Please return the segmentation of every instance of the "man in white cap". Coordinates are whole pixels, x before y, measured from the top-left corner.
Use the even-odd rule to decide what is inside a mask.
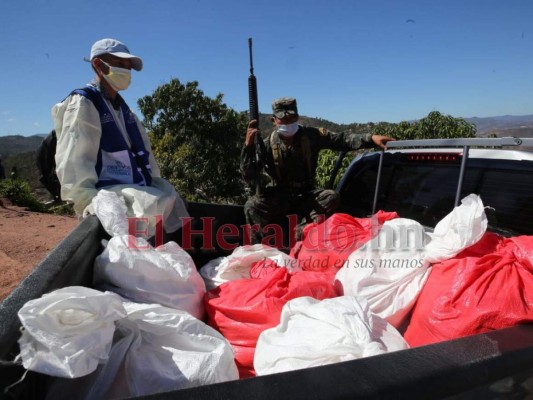
[[[182,226],[181,217],[188,217],[185,204],[172,185],[160,177],[160,170],[152,151],[149,138],[144,128],[136,116],[129,108],[118,92],[129,87],[131,80],[131,68],[141,72],[143,65],[142,59],[130,53],[126,45],[115,39],[103,39],[93,43],[89,60],[96,75],[91,83],[82,88],[72,91],[66,99],[52,107],[52,116],[57,137],[56,170],[61,186],[61,199],[73,202],[77,215],[93,214],[92,200],[100,189],[112,190],[124,198],[128,207],[127,215],[142,218],[149,217],[151,224],[150,232],[154,233],[154,216],[162,215],[165,232],[172,233]]]

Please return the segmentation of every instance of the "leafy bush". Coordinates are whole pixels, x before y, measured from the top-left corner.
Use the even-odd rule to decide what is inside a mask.
[[[0,195],[8,199],[18,206],[26,207],[31,211],[42,212],[46,212],[46,208],[34,195],[28,182],[22,180],[17,178],[18,179],[5,179],[0,182]]]

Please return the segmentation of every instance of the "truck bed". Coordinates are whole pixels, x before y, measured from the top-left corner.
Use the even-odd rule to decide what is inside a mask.
[[[220,399],[235,398],[258,399],[323,399],[387,398],[432,399],[452,397],[463,398],[522,398],[531,392],[531,379],[533,375],[533,325],[524,325],[427,346],[325,366],[158,394],[142,397],[148,399]],[[25,302],[60,287],[77,285],[90,286],[92,279],[92,262],[101,249],[100,240],[108,237],[96,217],[89,217],[74,229],[37,267],[0,306],[0,351],[2,360],[13,360],[19,351],[17,342],[20,328],[17,313]],[[1,395],[2,398],[33,399],[44,398],[48,384],[55,379],[30,371],[23,381]],[[211,215],[220,225],[240,212],[239,207],[202,204],[191,204],[191,211],[199,212],[201,216]],[[25,371],[22,367],[1,365],[0,386],[4,388],[19,379]],[[217,251],[207,254],[192,250],[191,254],[199,263],[223,253]],[[196,227],[203,222],[195,220]]]
[[[533,323],[508,328],[416,348],[324,366],[239,380],[141,397],[147,399],[277,399],[400,399],[441,399],[446,398],[469,399],[520,399],[533,397]],[[18,343],[20,324],[16,313],[26,302],[58,288],[77,285],[91,286],[94,259],[102,251],[101,240],[108,237],[95,216],[84,219],[0,305],[0,358],[5,361],[13,360],[19,352]],[[200,233],[206,221],[212,221],[213,235],[223,224],[244,225],[244,214],[241,206],[195,203],[191,203],[188,208],[193,219],[191,226],[195,235],[192,248],[188,250],[199,268],[209,260],[229,253],[227,249],[216,248],[206,249]],[[41,399],[46,397],[47,388],[54,378],[30,371],[21,383],[0,394],[0,398]],[[4,363],[0,367],[0,387],[5,388],[18,380],[26,371],[20,366]],[[339,187],[343,201],[357,195],[356,186],[346,182]],[[346,175],[365,183],[369,163],[365,160],[360,173],[354,168]],[[356,208],[366,213],[372,204],[363,198]],[[350,204],[343,204],[347,212],[356,202],[350,200]],[[232,238],[235,245],[241,244],[243,237]],[[533,160],[523,166],[530,168]],[[181,244],[178,236],[175,241]],[[384,203],[377,206],[388,206]]]

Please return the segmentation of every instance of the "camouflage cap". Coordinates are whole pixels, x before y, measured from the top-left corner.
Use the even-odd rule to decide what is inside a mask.
[[[288,97],[284,97],[276,99],[272,102],[272,106],[273,114],[278,118],[282,118],[290,114],[294,115],[298,115],[297,104],[296,99]]]

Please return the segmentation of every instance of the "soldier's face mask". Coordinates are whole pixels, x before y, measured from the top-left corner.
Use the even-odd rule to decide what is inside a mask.
[[[113,89],[117,91],[122,90],[126,90],[129,86],[131,82],[131,71],[130,69],[115,67],[110,65],[102,60],[102,63],[106,65],[109,69],[108,75],[103,74],[104,79],[108,82]]]
[[[277,132],[281,135],[285,137],[291,137],[295,135],[295,134],[298,130],[298,123],[296,120],[296,122],[289,124],[285,124],[277,125]]]

